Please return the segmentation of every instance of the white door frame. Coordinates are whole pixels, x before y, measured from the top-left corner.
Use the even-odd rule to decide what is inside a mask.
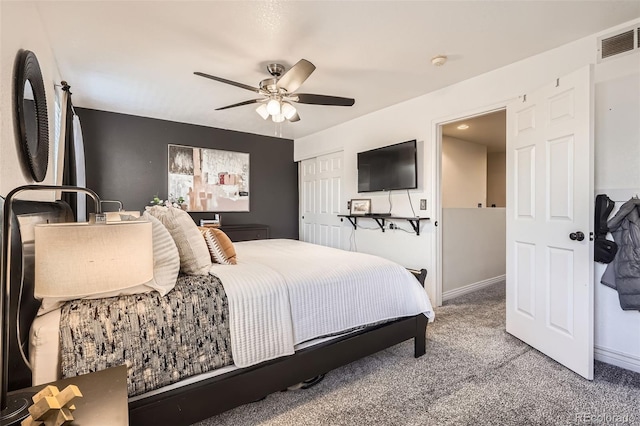
[[[434,207],[435,216],[432,220],[435,226],[436,236],[433,240],[433,253],[435,253],[435,279],[433,280],[435,287],[434,291],[435,297],[434,306],[442,306],[443,266],[443,258],[442,253],[443,243],[442,226],[441,222],[442,216],[442,126],[451,123],[499,111],[506,110],[507,104],[514,98],[477,108],[463,112],[448,115],[432,121],[432,139],[434,142],[432,152],[432,166],[435,171],[435,178],[433,182],[432,191],[434,195],[435,209]]]

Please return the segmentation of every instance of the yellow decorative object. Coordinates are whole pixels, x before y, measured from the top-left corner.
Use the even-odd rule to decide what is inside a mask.
[[[76,408],[72,403],[73,399],[77,397],[82,397],[82,394],[77,386],[73,385],[69,385],[60,392],[56,386],[49,385],[32,397],[34,404],[29,409],[30,416],[21,422],[21,426],[62,426],[71,423],[74,419],[71,412]]]

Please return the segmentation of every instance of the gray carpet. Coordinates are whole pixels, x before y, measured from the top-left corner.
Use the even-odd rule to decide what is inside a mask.
[[[495,285],[450,301],[436,311],[436,321],[428,326],[427,354],[419,359],[413,358],[413,342],[405,342],[329,373],[321,383],[310,389],[275,393],[261,401],[243,406],[201,422],[199,426],[224,425],[361,425],[572,425],[593,424],[640,425],[640,375],[599,362],[595,366],[595,379],[590,383],[505,332],[504,282]]]

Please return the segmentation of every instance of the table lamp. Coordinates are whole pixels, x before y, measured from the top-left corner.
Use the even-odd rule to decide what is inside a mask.
[[[35,225],[35,297],[39,299],[47,297],[71,300],[84,297],[99,296],[105,293],[115,293],[150,281],[153,277],[153,256],[151,223],[142,221],[126,221],[107,224],[68,223]]]
[[[143,221],[128,221],[108,223],[104,220],[94,220],[93,223],[71,223],[37,224],[33,226],[35,245],[35,271],[34,294],[36,298],[52,298],[62,301],[90,297],[108,297],[148,282],[153,278],[153,244],[151,223]],[[32,394],[26,393],[7,395],[8,378],[9,334],[8,329],[10,324],[9,307],[11,287],[9,270],[12,204],[14,196],[21,192],[31,190],[55,190],[87,193],[94,198],[96,209],[95,217],[102,215],[98,196],[92,191],[77,187],[29,185],[17,188],[8,194],[5,202],[2,232],[2,283],[4,288],[2,305],[2,412],[0,422],[3,426],[16,423],[27,416]]]

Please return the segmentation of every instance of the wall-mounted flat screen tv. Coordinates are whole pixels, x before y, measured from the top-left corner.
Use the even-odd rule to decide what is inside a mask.
[[[417,188],[417,153],[416,140],[396,144],[368,151],[358,153],[357,161],[358,165],[358,192],[370,192]]]

